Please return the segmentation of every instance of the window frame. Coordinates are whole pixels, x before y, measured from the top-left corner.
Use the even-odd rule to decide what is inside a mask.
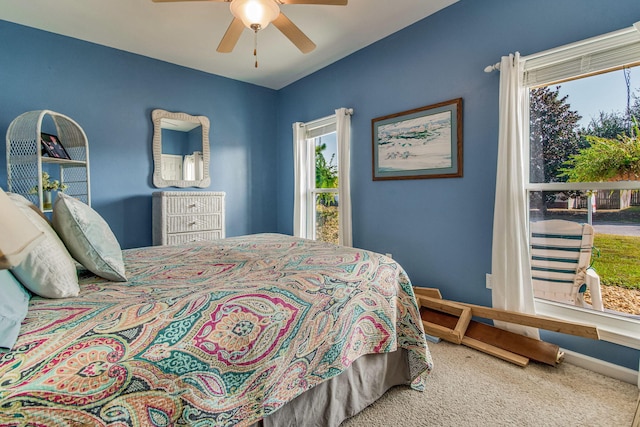
[[[315,202],[317,195],[324,194],[333,194],[338,195],[338,187],[334,188],[313,188],[309,190],[309,194],[307,200],[307,230],[310,235],[309,239],[317,240],[316,229],[316,208],[317,204]],[[340,228],[340,219],[338,216],[338,225]]]
[[[524,57],[524,64],[522,86],[527,89],[555,84],[570,80],[586,78],[594,75],[640,64],[640,38],[637,33],[640,32],[640,21],[631,27]],[[602,312],[547,300],[534,298],[535,309],[538,314],[565,320],[593,324],[599,329],[602,340],[640,350],[640,319],[631,318],[606,312]],[[575,183],[530,183],[530,167],[526,166],[525,171],[524,190],[527,196],[527,205],[530,200],[530,193],[535,191],[604,190],[638,189],[638,181]],[[531,165],[531,147],[528,127],[525,142],[526,164]],[[529,123],[530,104],[528,96],[525,112]],[[545,75],[554,77],[548,81],[544,80]]]
[[[337,133],[337,115],[332,115],[320,119],[305,123],[305,143],[308,144],[308,161],[309,167],[307,172],[309,187],[305,189],[306,210],[306,238],[313,240],[317,240],[316,229],[316,205],[315,200],[317,195],[322,194],[339,194],[340,180],[338,180],[338,187],[334,188],[317,188],[315,177],[315,148],[317,139],[333,133]],[[338,159],[340,150],[338,146],[339,142],[336,134],[336,164],[339,165]],[[338,226],[341,227],[340,217],[338,217]]]

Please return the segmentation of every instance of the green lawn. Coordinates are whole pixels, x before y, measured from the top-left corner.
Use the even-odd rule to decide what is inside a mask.
[[[634,236],[625,236],[596,233],[594,242],[594,246],[600,251],[600,257],[595,259],[593,266],[601,278],[601,283],[605,285],[614,285],[632,289],[640,289],[640,237]]]

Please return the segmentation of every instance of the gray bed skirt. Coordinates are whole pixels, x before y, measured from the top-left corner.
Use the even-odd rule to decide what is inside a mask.
[[[401,349],[393,353],[365,355],[354,361],[350,367],[339,375],[318,385],[297,397],[264,419],[252,425],[251,427],[337,427],[346,419],[353,416],[377,400],[390,388],[396,385],[410,384],[410,379],[407,350]]]

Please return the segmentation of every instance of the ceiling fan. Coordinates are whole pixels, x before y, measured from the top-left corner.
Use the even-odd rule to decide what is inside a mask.
[[[277,28],[303,53],[308,53],[314,50],[316,46],[295,24],[280,11],[280,5],[299,4],[326,5],[347,5],[348,0],[152,0],[155,2],[209,1],[230,3],[230,10],[234,17],[230,25],[226,31],[216,50],[221,53],[228,53],[233,50],[239,39],[244,27],[253,30],[257,41],[257,31],[264,29],[271,23]],[[254,50],[254,56],[257,56],[257,46]]]

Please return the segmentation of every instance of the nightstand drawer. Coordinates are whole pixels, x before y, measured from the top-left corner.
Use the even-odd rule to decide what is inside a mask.
[[[167,236],[167,245],[176,245],[189,243],[203,241],[215,240],[223,238],[221,231],[209,231],[207,232],[185,233],[175,234],[171,234]]]
[[[167,198],[166,211],[168,215],[191,213],[191,214],[217,212],[221,211],[222,207],[222,197],[218,196],[208,197],[197,197],[199,196],[181,197],[172,196]]]
[[[175,233],[195,231],[217,230],[221,229],[221,214],[204,214],[202,215],[171,215],[167,217],[167,233]]]

